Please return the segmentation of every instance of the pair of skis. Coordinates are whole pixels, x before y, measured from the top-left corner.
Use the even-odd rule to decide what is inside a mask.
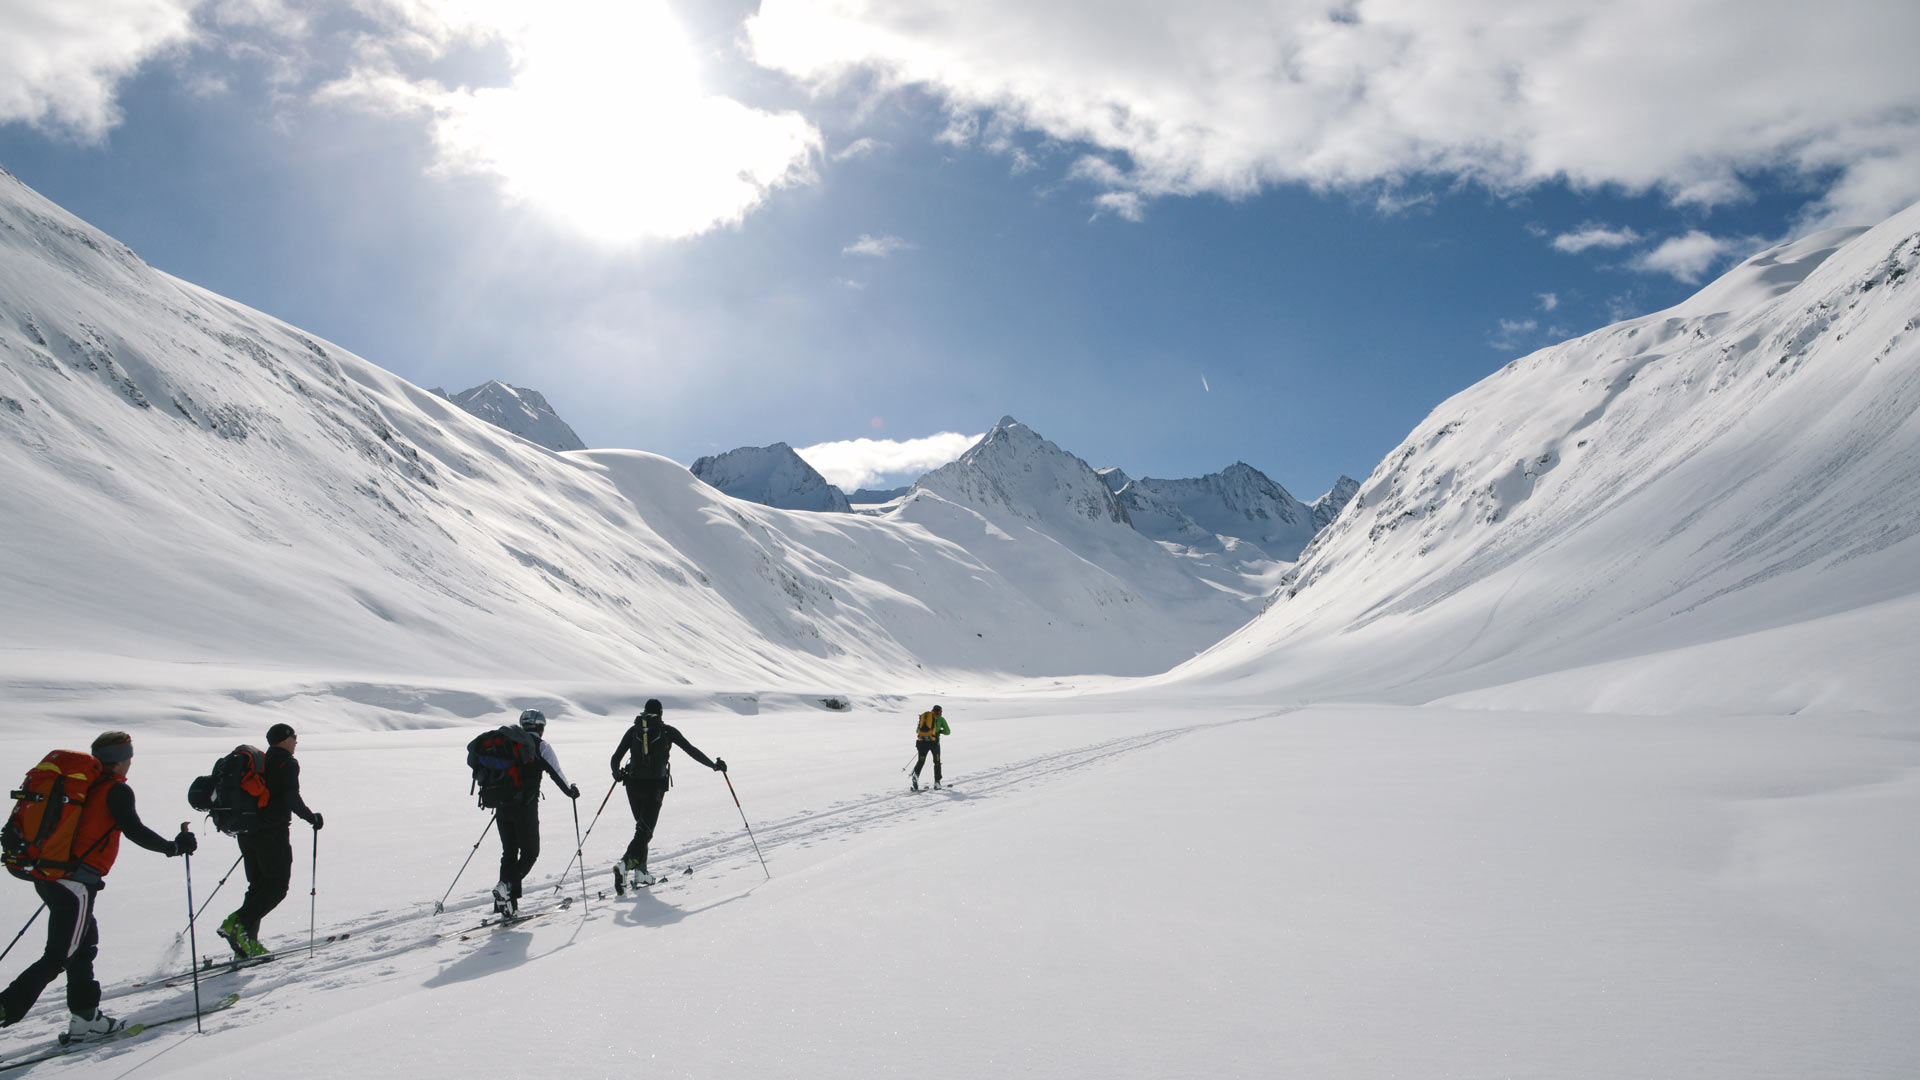
[[[216,977],[281,959],[282,954],[271,953],[260,956],[246,957],[225,957],[203,956],[197,969],[183,972],[155,981],[170,987],[192,978],[196,973],[202,977]],[[349,939],[352,934],[343,932],[318,939],[314,947],[322,947]],[[300,959],[296,948],[290,947],[285,955],[291,959]],[[154,984],[137,982],[130,984],[132,988],[137,989]]]
[[[643,884],[629,880],[616,869],[615,874],[615,892],[617,896],[624,896],[630,891],[635,892],[644,888],[651,888],[666,884],[678,877],[690,876],[693,872],[693,867],[689,865],[677,874],[670,873],[656,877],[649,883]],[[604,890],[598,893],[598,898],[603,900],[608,897]]]
[[[207,1016],[231,1008],[239,1002],[239,993],[229,993],[218,1001],[201,1008],[196,1012],[186,1012],[131,1024],[121,1030],[98,1038],[76,1040],[64,1033],[55,1042],[31,1050],[25,1056],[0,1062],[0,1072],[16,1069],[96,1048],[111,1045],[134,1038],[152,1029]]]
[[[496,913],[471,926],[435,935],[437,937],[457,936],[462,938],[484,929],[497,929],[511,927],[529,921],[568,910],[576,898],[568,895],[559,902],[533,910],[510,915]]]

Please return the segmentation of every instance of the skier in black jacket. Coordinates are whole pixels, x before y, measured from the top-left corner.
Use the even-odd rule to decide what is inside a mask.
[[[580,791],[565,778],[553,747],[542,738],[548,722],[541,711],[528,709],[520,713],[519,726],[534,736],[538,743],[541,768],[522,784],[519,800],[497,809],[497,826],[502,845],[500,879],[493,890],[494,911],[508,917],[516,916],[524,879],[538,858],[540,847],[538,808],[541,775],[547,773],[570,799],[579,799]]]
[[[300,766],[294,756],[299,738],[290,724],[276,723],[267,732],[268,749],[264,757],[263,776],[270,798],[262,813],[262,824],[237,836],[249,885],[241,907],[229,915],[215,932],[228,942],[237,957],[265,956],[269,951],[257,940],[261,920],[281,903],[289,889],[293,863],[290,835],[291,818],[297,814],[317,831],[323,827],[323,817],[306,806],[299,789]]]
[[[35,879],[35,889],[49,912],[45,953],[0,993],[0,1028],[21,1020],[53,978],[65,970],[70,1018],[68,1036],[74,1039],[97,1038],[123,1029],[125,1021],[105,1014],[99,1007],[101,989],[93,974],[99,939],[93,904],[117,855],[121,835],[146,849],[173,857],[192,854],[198,846],[195,836],[185,828],[171,841],[149,829],[138,817],[134,793],[125,780],[134,754],[131,735],[113,730],[94,739],[90,751],[105,769],[81,815],[74,839],[74,851],[85,853],[75,868],[56,880]]]
[[[610,761],[614,781],[626,783],[628,800],[635,819],[635,833],[621,862],[614,867],[616,891],[623,894],[629,885],[650,885],[659,879],[647,870],[649,847],[667,789],[671,787],[670,750],[676,744],[698,762],[723,774],[727,769],[724,759],[710,759],[686,740],[679,730],[664,723],[662,702],[650,698],[616,749]],[[631,763],[623,770],[622,759],[631,753]]]

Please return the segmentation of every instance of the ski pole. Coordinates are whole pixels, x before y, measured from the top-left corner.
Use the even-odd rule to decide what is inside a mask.
[[[617,780],[610,788],[588,826],[584,837],[590,838],[592,829],[597,823],[614,790],[619,786]],[[564,878],[571,869],[571,862],[563,871],[554,891],[559,893],[564,887]],[[584,861],[581,852],[577,850],[575,858],[582,861],[582,872],[584,876]],[[583,850],[583,837],[581,850]]]
[[[196,911],[192,896],[191,859],[191,852],[182,852],[186,875],[187,908],[189,915],[189,924],[188,929],[192,961],[196,1028],[196,1033],[202,1033],[201,1016],[201,1003],[199,983],[199,960],[195,930]],[[180,831],[181,835],[190,835],[188,822],[183,822]]]
[[[312,886],[310,890],[310,959],[315,949],[315,929],[317,910],[317,836],[319,829],[315,828],[313,834],[312,877]]]
[[[763,872],[770,881],[770,872],[767,868],[753,835],[750,827],[732,784],[728,773],[723,771],[722,774],[733,797],[737,808],[740,812],[747,832],[763,868]]]
[[[235,863],[216,885],[216,887],[201,904],[199,909],[195,914],[195,918],[204,913],[206,908],[210,905],[220,889],[240,865],[244,855],[236,857]],[[176,945],[186,933],[184,930],[176,934]]]
[[[467,859],[463,864],[447,891],[440,900],[435,902],[434,911],[436,915],[444,912],[445,908],[445,901],[458,881],[480,845],[484,840],[487,834],[493,827],[497,820],[498,810],[489,820],[487,825],[471,850]]]
[[[40,913],[45,910],[44,900],[41,905],[23,926],[21,930],[4,951],[0,951],[0,959],[3,959],[37,919]]]
[[[588,902],[585,875],[584,860],[582,856],[583,846],[583,838],[580,828],[577,799],[569,799],[572,806],[576,836],[576,858],[580,863],[581,868],[580,875],[582,887],[583,918],[587,910]]]

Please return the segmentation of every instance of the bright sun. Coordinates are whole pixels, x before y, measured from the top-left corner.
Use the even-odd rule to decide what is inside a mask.
[[[799,114],[763,112],[707,90],[687,36],[665,3],[653,0],[596,3],[548,1],[533,14],[522,10],[513,28],[495,27],[515,63],[512,82],[497,88],[442,90],[430,96],[443,168],[498,176],[507,193],[591,238],[612,244],[687,237],[739,221],[776,187],[807,179],[822,141],[819,132]]]

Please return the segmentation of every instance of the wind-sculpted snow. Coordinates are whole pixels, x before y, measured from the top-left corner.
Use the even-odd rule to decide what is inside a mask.
[[[1260,669],[1302,692],[1420,695],[1458,691],[1746,635],[1882,603],[1920,600],[1920,419],[1920,206],[1868,232],[1837,230],[1760,254],[1677,308],[1608,327],[1520,359],[1441,405],[1373,472],[1345,512],[1311,544],[1266,614],[1189,671]],[[1803,700],[1846,699],[1848,680],[1880,699],[1891,652],[1805,657],[1823,676]],[[1801,673],[1754,669],[1743,677],[1776,684]]]

